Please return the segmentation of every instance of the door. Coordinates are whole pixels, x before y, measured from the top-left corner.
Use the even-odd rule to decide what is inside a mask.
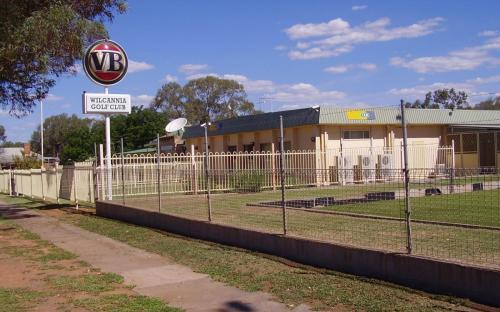
[[[494,133],[479,133],[479,149],[480,167],[496,167],[495,156],[495,148]]]

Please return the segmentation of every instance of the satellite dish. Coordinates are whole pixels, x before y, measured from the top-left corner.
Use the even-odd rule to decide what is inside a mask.
[[[184,131],[184,128],[187,123],[187,119],[185,118],[177,118],[168,123],[166,127],[165,126],[165,131],[170,134],[181,136]]]

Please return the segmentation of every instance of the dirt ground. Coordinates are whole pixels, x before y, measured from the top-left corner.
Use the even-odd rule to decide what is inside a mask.
[[[132,296],[136,295],[130,288],[120,283],[120,276],[111,276],[102,273],[79,260],[73,255],[47,242],[9,222],[0,220],[0,311],[94,311],[81,306],[78,302],[82,299],[91,298],[96,295],[117,295]]]

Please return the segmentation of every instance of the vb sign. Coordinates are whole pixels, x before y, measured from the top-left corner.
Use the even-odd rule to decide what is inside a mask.
[[[124,78],[128,68],[128,58],[123,48],[116,42],[109,40],[100,40],[95,42],[88,48],[84,57],[83,64],[84,70],[87,75],[93,82],[106,87],[117,83]]]

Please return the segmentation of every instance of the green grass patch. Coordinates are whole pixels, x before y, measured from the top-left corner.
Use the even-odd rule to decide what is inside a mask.
[[[410,204],[412,211],[412,218],[422,220],[479,225],[500,227],[500,190],[486,190],[482,191],[423,197],[416,197],[410,198]],[[356,204],[330,206],[322,209],[327,210],[395,217],[401,217],[404,204],[403,200],[390,200]]]
[[[159,299],[142,296],[130,296],[122,294],[117,294],[113,295],[107,295],[96,297],[74,300],[73,304],[77,307],[83,308],[95,312],[134,312],[138,311],[145,312],[179,312],[183,310],[170,307]]]
[[[187,265],[196,271],[208,274],[215,280],[235,286],[248,291],[268,291],[288,305],[296,305],[307,302],[317,309],[330,309],[339,305],[345,305],[358,310],[380,311],[385,310],[411,310],[415,311],[438,310],[460,310],[460,305],[436,299],[422,293],[389,284],[325,270],[318,270],[305,267],[291,267],[272,258],[259,254],[214,244],[169,235],[150,229],[139,227],[97,217],[77,215],[68,217],[75,223],[83,228],[126,243],[136,247],[168,257],[181,264]]]
[[[26,289],[20,288],[6,288],[0,287],[0,312],[5,312],[20,311],[18,312],[27,311],[31,307],[35,305],[40,298],[44,295],[43,293]]]
[[[56,289],[67,291],[81,291],[91,293],[98,293],[113,290],[117,284],[123,283],[123,277],[119,275],[112,273],[104,273],[100,274],[88,274],[76,276],[59,276],[53,277],[48,279],[49,284]]]

